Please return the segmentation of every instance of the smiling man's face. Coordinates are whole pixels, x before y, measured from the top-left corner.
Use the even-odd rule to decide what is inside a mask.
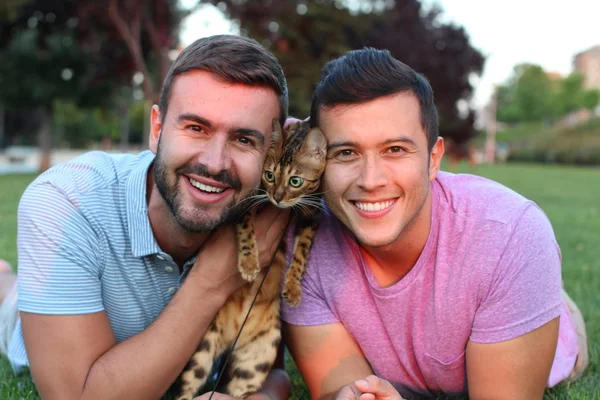
[[[323,178],[323,190],[325,199],[330,209],[354,234],[363,246],[380,247],[392,245],[413,222],[424,219],[419,218],[430,192],[430,181],[434,179],[439,168],[438,147],[434,146],[434,156],[430,157],[426,135],[422,127],[418,100],[411,92],[383,96],[363,103],[320,108],[319,125],[328,140],[327,166]]]
[[[178,76],[173,85],[167,113],[162,124],[158,107],[153,108],[152,119],[151,150],[157,154],[153,167],[156,186],[180,226],[189,232],[208,232],[227,219],[234,212],[235,206],[260,184],[263,164],[271,137],[273,119],[279,119],[280,109],[276,93],[269,88],[225,82],[212,73],[204,71],[193,71]]]

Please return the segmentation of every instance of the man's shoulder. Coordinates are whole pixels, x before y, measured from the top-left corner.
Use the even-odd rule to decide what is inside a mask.
[[[68,196],[86,194],[92,191],[105,188],[118,183],[125,179],[141,163],[149,163],[149,158],[154,156],[148,151],[142,152],[136,155],[132,154],[111,154],[100,151],[92,151],[83,154],[67,162],[54,166],[36,178],[29,187],[28,191],[34,190],[38,185],[51,185]]]
[[[482,221],[496,222],[501,224],[512,225],[518,220],[523,211],[533,203],[517,192],[495,181],[479,176],[468,174],[454,174],[446,172],[440,172],[434,183],[434,190],[439,191],[440,206],[448,209],[458,216],[462,216],[473,222]]]

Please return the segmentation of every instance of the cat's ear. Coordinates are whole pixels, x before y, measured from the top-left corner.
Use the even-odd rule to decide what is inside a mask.
[[[315,168],[322,168],[326,161],[327,142],[323,133],[320,129],[315,127],[309,131],[299,152],[305,157],[305,162],[309,162]]]
[[[327,144],[326,139],[323,133],[319,128],[316,127],[311,129],[307,135],[304,143],[302,147],[302,150],[315,154],[321,153],[325,154],[327,149]]]
[[[280,151],[282,146],[283,140],[283,131],[280,123],[278,119],[274,119],[272,124],[273,126],[273,130],[271,140],[271,148],[273,148],[277,151]]]

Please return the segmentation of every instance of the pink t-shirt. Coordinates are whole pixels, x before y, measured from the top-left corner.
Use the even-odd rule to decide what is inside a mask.
[[[318,325],[341,321],[352,336],[356,339],[375,374],[387,379],[405,396],[467,393],[465,351],[468,340],[481,343],[499,342],[520,336],[539,327],[560,315],[560,339],[549,382],[550,387],[563,379],[571,372],[578,350],[575,330],[561,295],[561,255],[548,219],[537,205],[498,183],[472,175],[457,175],[441,172],[432,184],[433,205],[431,230],[425,247],[416,264],[403,279],[389,287],[381,288],[363,259],[355,241],[349,231],[332,216],[325,216],[313,246],[306,275],[303,282],[303,299],[296,309],[283,305],[282,316],[287,323],[299,325]]]

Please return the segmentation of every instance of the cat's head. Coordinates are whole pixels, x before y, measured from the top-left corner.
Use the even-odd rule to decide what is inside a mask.
[[[265,161],[262,178],[263,187],[266,191],[267,199],[280,208],[289,208],[299,203],[302,197],[315,192],[319,188],[321,176],[325,168],[327,143],[323,132],[318,128],[310,128],[309,123],[302,121],[290,124],[284,131],[278,121],[274,119],[273,126],[274,130],[270,147]]]

